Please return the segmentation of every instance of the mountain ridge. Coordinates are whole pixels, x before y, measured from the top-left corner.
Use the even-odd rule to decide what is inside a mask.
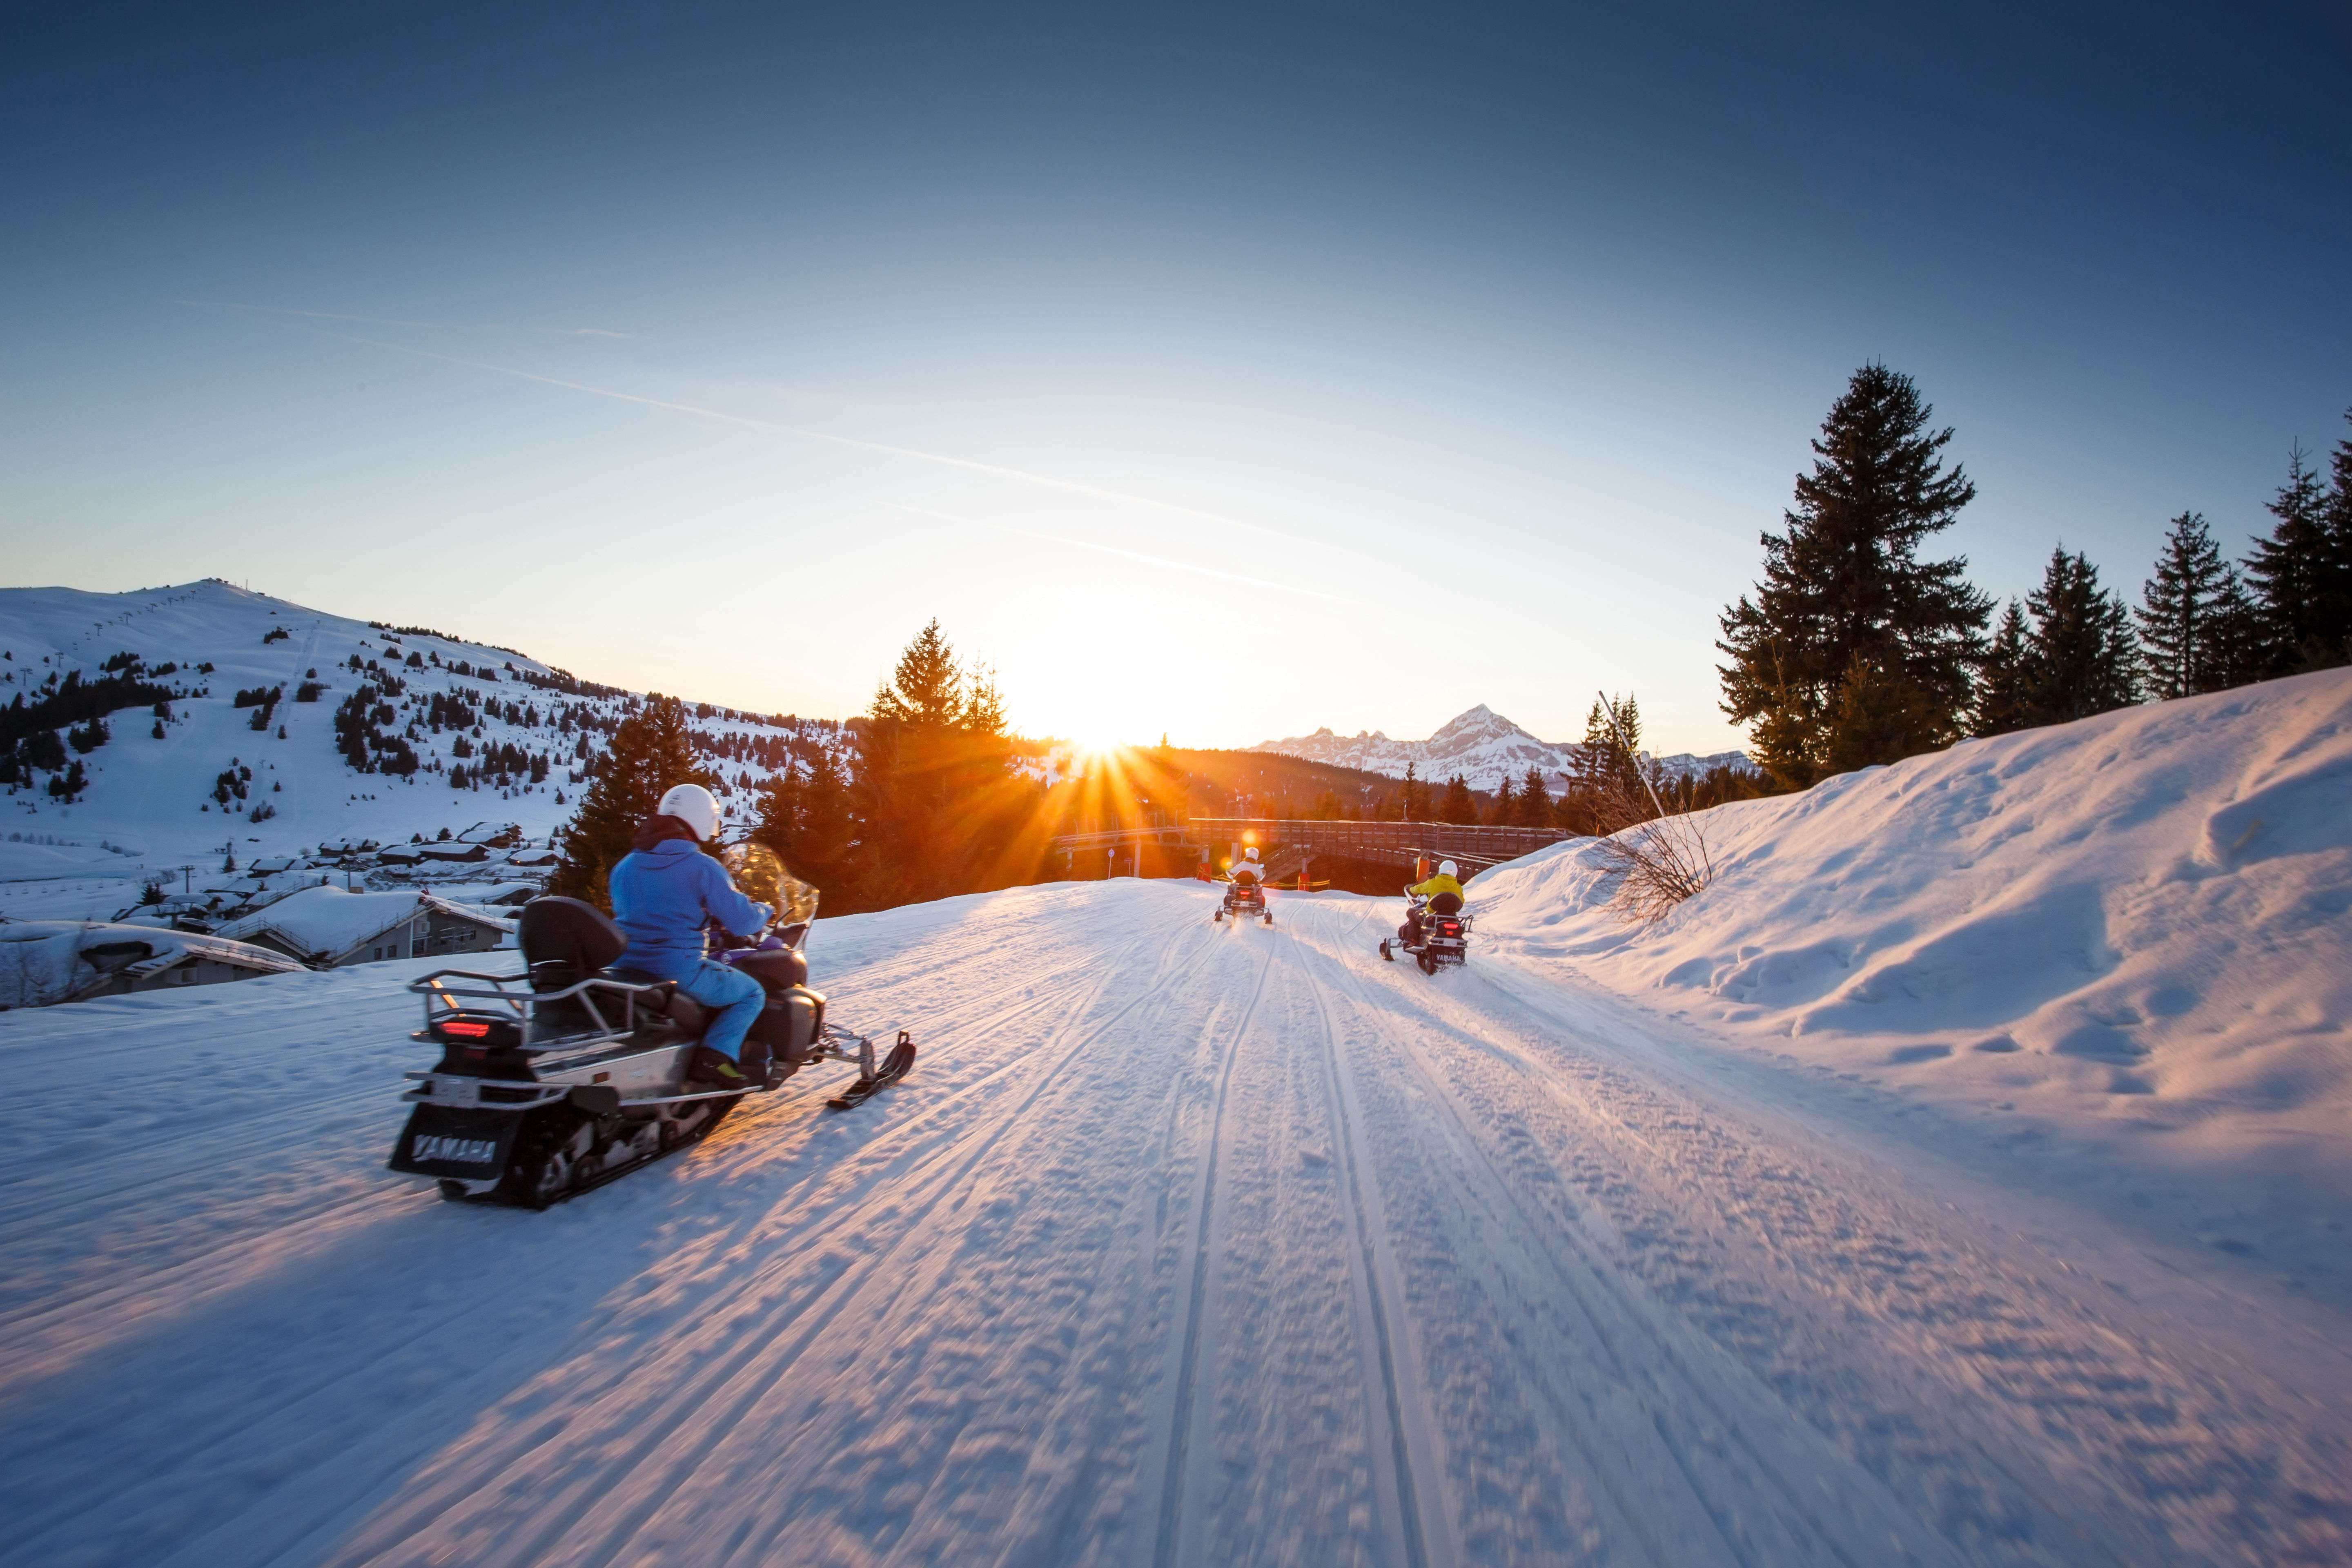
[[[1293,756],[1402,778],[1409,763],[1416,765],[1419,777],[1442,781],[1459,773],[1475,788],[1492,790],[1507,778],[1516,784],[1531,765],[1541,769],[1550,789],[1563,788],[1583,749],[1580,742],[1543,741],[1480,702],[1447,721],[1424,741],[1396,741],[1381,731],[1360,731],[1353,737],[1338,736],[1328,725],[1306,735],[1264,742],[1244,750]],[[1668,776],[1696,776],[1721,765],[1752,766],[1745,752],[1735,751],[1709,755],[1675,753],[1654,758]]]

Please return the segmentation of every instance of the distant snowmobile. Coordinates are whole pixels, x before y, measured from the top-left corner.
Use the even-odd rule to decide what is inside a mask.
[[[1418,943],[1408,942],[1402,935],[1383,939],[1379,946],[1382,959],[1392,962],[1399,949],[1415,958],[1424,973],[1433,975],[1440,967],[1464,965],[1466,962],[1466,940],[1472,929],[1472,918],[1463,911],[1462,899],[1453,892],[1439,892],[1433,898],[1423,900],[1406,889],[1410,908],[1407,927],[1420,931]]]
[[[1213,917],[1213,922],[1223,921],[1229,915],[1237,919],[1253,916],[1270,926],[1274,921],[1266,905],[1263,867],[1258,862],[1256,849],[1250,848],[1244,861],[1234,866],[1226,882],[1225,892],[1220,908]]]
[[[907,1076],[916,1053],[907,1030],[878,1058],[873,1041],[825,1022],[826,997],[808,988],[805,943],[817,896],[758,848],[734,851],[740,883],[772,874],[772,896],[759,900],[782,911],[768,931],[717,955],[758,980],[768,996],[743,1045],[741,1068],[761,1086],[751,1091],[718,1089],[695,1076],[705,1011],[673,983],[618,965],[627,939],[600,910],[573,899],[541,897],[523,905],[518,929],[524,974],[440,970],[408,987],[424,998],[425,1026],[411,1037],[441,1047],[441,1059],[401,1098],[415,1105],[388,1162],[392,1170],[436,1178],[444,1199],[499,1201],[540,1210],[705,1137],[747,1093],[772,1093],[803,1067],[824,1061],[856,1062],[859,1076],[826,1103],[846,1110]]]

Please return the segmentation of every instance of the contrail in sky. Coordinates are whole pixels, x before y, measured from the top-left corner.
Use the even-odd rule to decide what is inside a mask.
[[[959,516],[895,501],[880,503],[899,510],[960,525],[983,527],[1054,545],[1106,553],[1160,567],[1183,571],[1274,590],[1348,604],[1361,602],[1317,589],[1288,584],[1097,542],[1055,536],[986,520]]]
[[[618,391],[414,347],[337,333],[329,334],[345,341],[530,381],[589,395],[655,407],[777,435],[787,436],[982,474],[1011,481],[1132,507],[1143,508],[1254,532],[1326,551],[1336,549],[1276,529],[1178,504],[1013,468],[732,414],[724,411]]]
[[[180,300],[172,302],[184,305],[318,320],[335,321],[443,330],[467,330],[443,323],[391,319],[223,301]],[[630,340],[634,334],[596,328],[570,328],[523,327],[516,330],[555,335],[590,336]]]

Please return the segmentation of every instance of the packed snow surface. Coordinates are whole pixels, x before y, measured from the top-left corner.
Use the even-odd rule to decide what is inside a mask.
[[[2088,1157],[2027,1163],[1935,1101],[1788,1062],[1612,995],[1557,955],[1507,957],[1481,933],[1467,968],[1432,978],[1376,955],[1400,900],[1277,894],[1274,927],[1211,924],[1214,888],[1129,880],[1025,889],[823,922],[812,952],[837,1019],[919,1034],[914,1076],[849,1114],[819,1108],[829,1068],[744,1106],[708,1142],[543,1215],[452,1205],[381,1167],[401,1121],[399,1071],[426,1065],[403,984],[432,964],[403,962],[1,1016],[0,1500],[9,1562],[28,1564],[1253,1563],[2039,1564],[2326,1562],[2352,1555],[2352,1394],[2344,1299],[2302,1287],[2289,1260],[2205,1245],[2166,1207],[2119,1211],[2080,1196]],[[1524,931],[1540,900],[1496,878],[1496,925]],[[2246,780],[2310,777],[2284,750]],[[1902,787],[1897,769],[1821,798]],[[2234,817],[2212,836],[2249,875]]]

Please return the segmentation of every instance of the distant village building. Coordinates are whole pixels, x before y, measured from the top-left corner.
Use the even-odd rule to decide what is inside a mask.
[[[474,953],[496,949],[512,933],[511,924],[499,917],[420,891],[350,892],[331,885],[293,893],[255,914],[223,926],[217,934],[288,955],[314,969],[406,958]]]
[[[484,843],[453,840],[414,847],[423,861],[469,864],[485,862],[490,858],[490,848]]]
[[[0,1009],[48,1005],[103,996],[220,983],[301,971],[307,966],[284,953],[220,937],[151,927],[81,921],[0,922]]]

